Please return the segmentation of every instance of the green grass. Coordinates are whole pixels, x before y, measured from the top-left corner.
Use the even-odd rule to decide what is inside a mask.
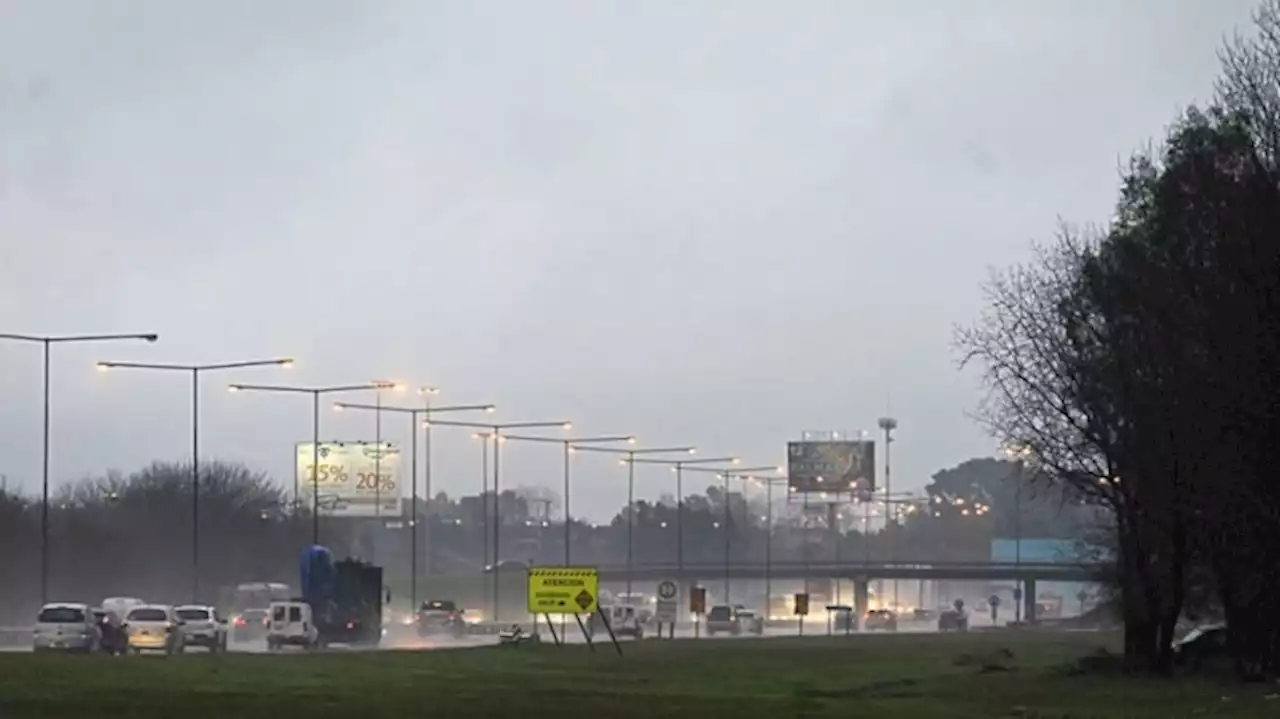
[[[330,653],[287,657],[244,654],[122,658],[0,654],[0,717],[182,717],[349,717],[556,717],[560,719],[701,717],[910,717],[948,719],[1007,717],[1153,717],[1256,717],[1280,715],[1280,701],[1263,698],[1267,689],[1199,679],[1163,680],[1092,675],[1067,677],[1059,667],[1101,645],[1102,635],[1003,634],[903,635],[823,638],[626,643],[626,657],[617,657],[607,645],[591,655],[585,646],[499,647],[429,652]],[[1011,649],[1010,672],[986,673],[954,663],[959,654],[987,654],[998,648]]]

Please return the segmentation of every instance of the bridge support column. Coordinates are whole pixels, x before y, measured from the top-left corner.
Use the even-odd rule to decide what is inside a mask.
[[[869,580],[865,577],[854,577],[854,602],[853,602],[855,626],[861,631],[865,617],[869,609]]]
[[[1024,607],[1023,618],[1027,623],[1032,624],[1036,622],[1037,598],[1036,579],[1023,579],[1023,599]]]

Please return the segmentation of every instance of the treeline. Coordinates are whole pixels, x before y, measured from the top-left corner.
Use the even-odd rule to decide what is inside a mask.
[[[1280,466],[1280,192],[1280,1],[1269,0],[1257,14],[1257,39],[1237,39],[1223,51],[1224,68],[1215,103],[1183,112],[1157,150],[1136,154],[1124,174],[1113,219],[1103,231],[1087,233],[1064,229],[1028,263],[1007,270],[988,284],[989,309],[981,322],[959,333],[965,360],[981,366],[989,392],[981,413],[995,435],[1040,478],[1106,510],[1111,520],[1126,625],[1125,654],[1131,664],[1169,672],[1176,624],[1194,599],[1204,597],[1225,616],[1237,673],[1249,679],[1275,675],[1280,657],[1280,496],[1275,469]]]
[[[197,591],[201,601],[218,602],[224,588],[246,581],[281,581],[296,585],[298,552],[312,541],[312,520],[306,507],[294,508],[280,482],[238,464],[214,461],[201,464],[198,589],[193,565],[191,467],[182,463],[157,463],[130,474],[90,478],[56,491],[49,506],[49,599],[95,601],[114,595],[138,596],[155,601],[188,602]],[[943,561],[989,560],[991,540],[1021,532],[1025,538],[1076,537],[1084,520],[1077,506],[1036,491],[1019,496],[1015,485],[1019,470],[1015,463],[977,458],[936,473],[911,513],[898,506],[822,505],[815,497],[808,520],[796,513],[802,505],[779,488],[771,517],[763,490],[725,492],[715,485],[687,496],[680,517],[673,503],[636,502],[630,536],[636,564],[676,562],[680,535],[687,563],[718,564],[727,556],[734,563],[904,559]],[[417,534],[418,575],[475,573],[492,561],[490,514],[494,498],[438,496],[420,502]],[[28,621],[40,598],[41,507],[37,497],[0,494],[0,541],[10,550],[0,554],[0,622]],[[341,555],[362,557],[382,564],[397,595],[403,595],[411,571],[412,537],[404,518],[356,520],[321,518],[321,542]],[[502,493],[499,559],[556,563],[564,557],[564,525],[511,491]],[[626,561],[628,536],[626,508],[606,524],[573,523],[573,561],[617,565]],[[883,511],[897,508],[899,517],[885,529]],[[969,510],[977,505],[989,509],[980,514]],[[875,519],[862,529],[871,510]]]

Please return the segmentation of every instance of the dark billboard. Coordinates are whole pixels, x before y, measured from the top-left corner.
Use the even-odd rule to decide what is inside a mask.
[[[800,441],[788,443],[788,483],[791,492],[816,492],[841,493],[875,492],[875,442],[862,440],[841,441]]]

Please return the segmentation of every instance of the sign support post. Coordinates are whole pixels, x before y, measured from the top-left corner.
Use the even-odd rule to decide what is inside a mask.
[[[615,634],[608,619],[607,613],[601,611],[600,616],[615,648],[619,656],[623,656],[623,652]]]
[[[554,627],[549,614],[545,614],[547,625],[553,639],[553,643],[557,646],[561,646],[562,644],[561,640]],[[536,614],[535,619],[536,621]]]
[[[574,613],[573,615],[578,624],[586,642],[591,652],[595,652],[594,644],[591,636],[582,620],[581,615]]]

